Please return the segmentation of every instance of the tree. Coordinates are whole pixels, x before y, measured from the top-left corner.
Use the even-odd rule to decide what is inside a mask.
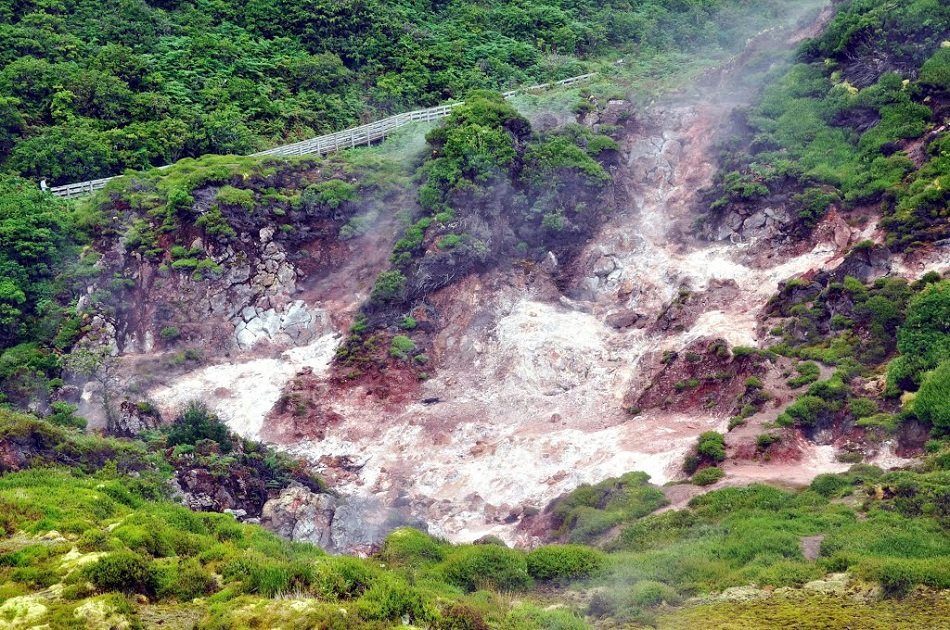
[[[101,401],[105,412],[107,424],[107,432],[112,433],[117,428],[118,416],[115,404],[119,394],[120,379],[118,358],[112,355],[109,348],[101,346],[94,348],[83,348],[77,349],[64,357],[63,363],[66,370],[80,376],[88,378],[99,385]]]
[[[170,446],[185,445],[193,445],[202,440],[210,440],[219,444],[223,452],[231,452],[233,445],[230,431],[224,423],[202,402],[196,400],[188,403],[185,408],[176,418],[167,433],[167,442]]]
[[[55,279],[75,251],[77,244],[70,214],[65,202],[39,190],[35,184],[15,177],[0,176],[0,349],[34,338],[44,302],[48,302],[56,292]]]

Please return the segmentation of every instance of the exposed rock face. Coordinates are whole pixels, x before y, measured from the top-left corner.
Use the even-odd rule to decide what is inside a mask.
[[[721,241],[727,240],[736,243],[752,240],[767,239],[773,238],[781,235],[793,221],[792,216],[786,208],[780,206],[776,208],[771,207],[755,210],[748,214],[737,212],[727,213],[719,222],[706,228],[705,235],[712,240]]]
[[[328,494],[317,494],[300,484],[294,483],[281,491],[279,495],[265,503],[261,512],[260,525],[290,540],[315,544],[330,552],[343,552],[368,554],[376,550],[390,531],[404,525],[424,526],[417,520],[409,518],[405,510],[385,506],[379,501],[354,498],[340,499]]]
[[[248,306],[242,309],[240,317],[235,319],[235,340],[238,347],[243,350],[250,350],[260,343],[266,343],[277,346],[304,345],[329,329],[329,317],[324,311],[308,307],[302,300],[297,300],[281,308],[264,308],[253,306]]]
[[[247,471],[236,470],[230,475],[215,475],[205,467],[177,469],[171,483],[174,494],[187,506],[192,510],[223,512],[227,510],[242,510],[247,514],[253,516],[259,515],[264,504],[267,500],[268,492],[263,480]]]
[[[121,403],[118,416],[111,432],[118,437],[134,437],[146,431],[156,429],[161,425],[162,419],[158,411],[148,403],[136,403],[126,400]]]
[[[292,484],[280,492],[277,497],[266,502],[261,512],[261,525],[277,534],[294,541],[311,543],[328,550],[333,548],[331,527],[337,506],[337,500],[329,494],[316,494],[299,484]]]

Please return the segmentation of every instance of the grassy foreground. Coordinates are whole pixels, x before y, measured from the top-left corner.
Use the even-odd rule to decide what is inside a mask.
[[[497,543],[453,545],[412,529],[395,530],[374,558],[332,557],[315,547],[283,541],[258,526],[239,524],[230,515],[192,512],[167,500],[167,467],[155,442],[104,440],[20,414],[0,412],[0,445],[5,453],[43,446],[28,468],[0,476],[0,621],[3,627],[105,628],[154,626],[192,628],[381,628],[405,625],[434,628],[478,628],[693,627],[703,618],[710,627],[770,627],[788,620],[792,627],[853,627],[853,620],[869,620],[858,627],[936,627],[948,611],[950,540],[946,534],[950,507],[950,455],[945,451],[931,456],[919,471],[885,472],[860,465],[847,474],[819,476],[809,489],[796,493],[760,485],[719,490],[695,499],[688,509],[643,516],[659,505],[642,475],[629,475],[614,483],[602,507],[592,504],[600,491],[582,486],[562,511],[565,535],[584,523],[576,514],[619,510],[619,536],[600,545],[549,545],[525,553]],[[801,537],[824,535],[816,561],[802,556]],[[71,469],[56,465],[65,455],[76,464]]]

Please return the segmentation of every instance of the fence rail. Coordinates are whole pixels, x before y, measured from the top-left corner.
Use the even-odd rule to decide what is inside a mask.
[[[381,140],[394,131],[413,122],[430,122],[447,117],[454,108],[464,104],[464,102],[456,102],[431,108],[402,113],[370,123],[333,133],[251,154],[251,156],[296,156],[317,154],[322,155],[353,147],[370,144],[375,141]],[[122,175],[54,187],[47,189],[54,195],[65,198],[74,198],[100,190],[110,181],[123,176]],[[577,84],[592,79],[597,73],[589,73],[551,83],[535,85],[503,93],[504,98],[510,98],[518,94]]]

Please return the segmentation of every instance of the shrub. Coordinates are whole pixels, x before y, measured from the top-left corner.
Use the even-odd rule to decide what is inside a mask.
[[[388,535],[380,552],[380,556],[386,563],[400,566],[419,567],[440,562],[445,558],[447,546],[428,535],[418,530],[410,528],[400,528],[395,530]]]
[[[219,444],[223,452],[230,452],[233,446],[231,434],[227,426],[200,401],[192,401],[187,404],[185,410],[178,415],[173,423],[167,430],[167,445],[172,446],[187,444],[194,445],[201,440],[211,440]]]
[[[368,590],[376,580],[378,572],[371,569],[366,562],[356,558],[341,556],[326,559],[315,568],[313,580],[313,584],[320,594],[327,598],[344,599],[351,599],[359,597]]]
[[[414,342],[408,337],[404,335],[397,335],[392,338],[389,351],[391,357],[401,360],[407,360],[409,356],[416,348]]]
[[[376,581],[357,603],[357,610],[362,618],[371,621],[395,621],[401,619],[407,619],[410,624],[426,627],[436,616],[435,611],[431,608],[419,592],[412,588],[402,579],[388,575]]]
[[[465,590],[473,591],[483,588],[507,591],[528,589],[531,585],[531,579],[528,573],[526,558],[522,552],[494,545],[463,546],[453,551],[441,565],[442,571],[448,581]]]
[[[747,389],[762,389],[764,383],[757,377],[753,376],[748,378],[747,378],[744,384]]]
[[[858,575],[865,579],[874,580],[880,583],[885,595],[889,597],[900,597],[905,595],[915,586],[919,584],[925,584],[934,588],[943,589],[950,587],[950,572],[946,567],[946,563],[939,558],[885,558],[867,559],[860,563],[857,571]]]
[[[813,383],[819,379],[820,375],[820,368],[816,363],[810,362],[801,362],[794,367],[800,376],[789,379],[787,383],[791,388],[796,388]]]
[[[583,484],[569,494],[557,500],[551,510],[553,523],[560,534],[567,534],[570,542],[587,542],[624,520],[640,518],[669,503],[662,491],[649,484],[649,474],[635,472],[626,474],[618,478],[608,479],[595,485]]]
[[[888,372],[888,384],[890,388],[913,389],[920,383],[920,374],[935,367],[950,354],[950,335],[946,328],[946,322],[950,321],[950,281],[945,280],[938,283],[928,285],[918,294],[910,300],[905,320],[898,330],[898,349],[903,356],[896,358],[897,365],[890,366]]]
[[[489,630],[489,627],[482,616],[476,609],[461,603],[452,603],[445,607],[441,612],[438,620],[435,626],[436,630]]]
[[[236,232],[221,212],[217,206],[213,206],[198,218],[195,222],[196,226],[202,228],[207,236],[217,236],[225,239],[236,236]]]
[[[606,559],[602,553],[589,547],[578,545],[552,545],[538,548],[528,553],[526,560],[529,575],[536,580],[568,580],[589,577],[597,573],[604,567]]]
[[[636,606],[647,608],[654,607],[663,603],[672,604],[678,604],[682,599],[674,588],[660,582],[646,580],[637,583],[632,587],[629,596],[631,603]]]
[[[851,487],[851,482],[844,476],[832,474],[817,475],[810,485],[809,489],[826,497],[832,497],[844,489]]]
[[[65,402],[57,401],[50,404],[52,413],[46,419],[49,423],[59,426],[75,428],[82,430],[86,428],[87,424],[87,419],[74,415],[78,408]]]
[[[759,354],[759,350],[757,348],[745,346],[736,346],[732,348],[732,353],[735,358],[742,358],[752,356],[756,356]]]
[[[85,577],[99,589],[103,591],[119,591],[129,593],[152,594],[156,586],[156,573],[150,562],[144,557],[136,553],[128,551],[119,551],[103,557],[87,567],[84,571]]]
[[[832,414],[842,407],[839,402],[829,402],[820,397],[812,395],[805,395],[800,397],[785,410],[775,422],[781,426],[789,426],[793,424],[810,427],[830,420]]]
[[[301,204],[309,210],[322,206],[332,209],[336,209],[346,202],[355,201],[357,194],[357,187],[342,180],[335,179],[315,184],[306,188],[301,195]]]
[[[950,361],[945,361],[935,369],[925,375],[922,384],[913,401],[913,412],[922,420],[931,424],[940,432],[945,433],[950,432]]]
[[[726,456],[724,436],[717,432],[712,431],[703,433],[698,437],[697,451],[699,454],[715,462],[720,462],[724,460]]]
[[[748,419],[740,416],[734,416],[730,418],[728,425],[728,430],[730,431],[736,427],[745,425]]]
[[[174,560],[162,568],[157,569],[157,596],[162,597],[174,597],[181,601],[189,601],[195,598],[207,595],[215,589],[216,582],[209,572],[205,570],[197,560],[193,558],[181,560]]]
[[[248,552],[244,555],[227,562],[220,570],[226,581],[241,581],[244,592],[260,594],[265,597],[273,597],[299,590],[307,590],[314,581],[314,568],[308,564],[300,562],[293,562],[265,557],[260,552]]]
[[[240,207],[250,211],[254,206],[254,194],[252,190],[240,189],[230,186],[224,186],[217,192],[216,200],[221,204]]]
[[[390,302],[397,302],[403,299],[406,282],[405,276],[397,270],[393,270],[380,273],[376,280],[372,289],[370,298],[372,302],[379,304]]]
[[[461,245],[464,240],[463,236],[455,234],[449,234],[438,240],[438,247],[443,250],[448,249],[453,249]]]
[[[159,337],[164,341],[168,342],[176,340],[180,337],[180,330],[176,327],[169,326],[161,329]]]
[[[781,436],[774,434],[764,433],[757,436],[756,444],[758,449],[763,451],[767,449],[772,445],[781,441]]]
[[[174,261],[171,265],[171,269],[182,270],[193,270],[197,268],[199,263],[198,259],[192,258],[182,258]]]
[[[878,412],[878,406],[876,402],[872,400],[864,398],[853,399],[848,402],[848,407],[852,415],[856,418],[863,418],[871,416]]]
[[[925,62],[920,71],[919,80],[923,84],[946,91],[950,91],[950,47],[940,47],[930,59]]]
[[[619,151],[620,147],[616,141],[605,135],[596,135],[589,140],[587,146],[587,150],[590,155],[595,156],[605,151]]]
[[[694,485],[704,486],[711,485],[719,481],[725,476],[725,472],[721,468],[715,467],[710,467],[701,470],[694,474],[691,481]]]
[[[833,193],[828,193],[818,188],[809,188],[802,193],[794,196],[793,199],[799,207],[798,215],[806,226],[812,226],[822,218],[830,205],[839,201],[839,196]]]

